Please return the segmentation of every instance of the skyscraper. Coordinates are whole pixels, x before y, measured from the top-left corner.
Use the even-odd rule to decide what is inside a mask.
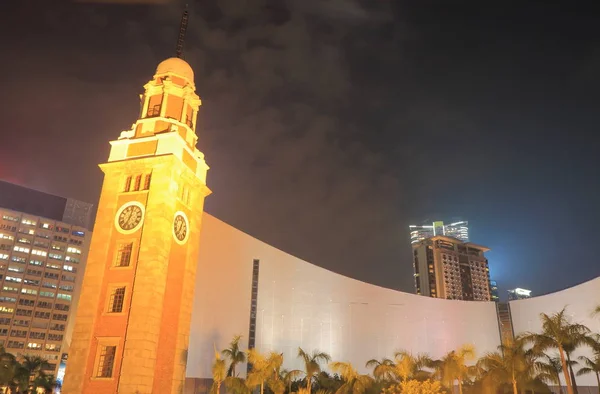
[[[482,301],[491,301],[491,294],[488,261],[484,253],[490,250],[487,247],[461,241],[455,238],[443,236],[436,236],[422,240],[413,246],[413,264],[415,271],[415,285],[417,294],[437,298]]]
[[[499,301],[499,291],[497,283],[495,280],[490,280],[490,288],[491,300],[497,302]]]
[[[517,300],[531,298],[531,290],[524,289],[520,288],[516,288],[514,289],[508,290],[508,299],[512,301],[513,300]]]
[[[25,354],[36,355],[46,359],[49,365],[45,371],[58,377],[58,368],[72,329],[72,319],[84,271],[91,233],[88,229],[93,205],[52,195],[5,182],[0,181],[0,341],[7,351],[19,357]]]
[[[469,240],[468,221],[461,221],[455,222],[445,225],[443,221],[436,221],[429,225],[409,225],[411,244],[417,243],[425,239],[438,235],[442,235],[456,238],[467,243]]]
[[[62,394],[121,394],[182,393],[184,385],[193,297],[199,248],[198,242],[205,198],[210,192],[206,185],[208,167],[201,152],[196,147],[198,138],[195,132],[197,115],[201,101],[195,92],[194,73],[189,64],[179,57],[167,59],[159,64],[151,80],[145,85],[140,116],[130,130],[124,131],[117,140],[112,141],[108,161],[100,166],[104,174],[104,179],[72,341]]]

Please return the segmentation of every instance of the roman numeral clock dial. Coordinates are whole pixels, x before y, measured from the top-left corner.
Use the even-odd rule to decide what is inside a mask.
[[[187,217],[184,212],[179,211],[174,215],[173,228],[173,234],[175,241],[179,244],[183,244],[187,241],[189,234],[189,222]]]
[[[115,219],[115,225],[118,231],[124,234],[130,234],[138,230],[141,226],[143,222],[144,216],[144,206],[140,203],[135,201],[124,204],[117,212]]]

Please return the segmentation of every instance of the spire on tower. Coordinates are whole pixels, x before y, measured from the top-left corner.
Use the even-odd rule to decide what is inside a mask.
[[[178,38],[176,48],[176,58],[183,58],[183,51],[184,41],[187,29],[188,24],[188,20],[189,14],[187,10],[187,3],[186,8],[183,13],[181,20]]]

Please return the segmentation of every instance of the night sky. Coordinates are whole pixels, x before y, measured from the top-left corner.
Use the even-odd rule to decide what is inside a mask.
[[[600,262],[595,244],[600,238],[600,151],[598,134],[600,95],[600,33],[597,13],[567,3],[544,6],[544,2],[297,0],[190,0],[190,23],[184,56],[196,71],[196,85],[202,100],[198,148],[206,154],[212,195],[207,200],[206,211],[257,238],[315,264],[372,283],[413,292],[408,226],[428,220],[469,219],[472,241],[490,247],[490,270],[503,291],[519,285],[540,294],[571,286],[600,275]],[[0,178],[49,192],[97,203],[103,177],[96,164],[107,160],[110,141],[132,125],[138,114],[140,93],[161,60],[173,56],[182,5],[146,6],[72,4],[64,1],[8,1],[0,4],[1,86]]]

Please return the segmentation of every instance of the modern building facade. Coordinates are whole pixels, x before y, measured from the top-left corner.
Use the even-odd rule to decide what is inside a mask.
[[[19,357],[26,355],[36,355],[45,358],[50,365],[45,372],[58,376],[60,360],[67,349],[72,319],[85,266],[91,232],[88,228],[92,210],[91,204],[51,195],[0,181],[0,341],[7,351]]]
[[[108,161],[100,166],[105,174],[73,336],[62,394],[122,394],[181,393],[184,385],[193,297],[204,199],[210,192],[206,185],[207,165],[202,154],[196,147],[197,138],[195,130],[200,100],[195,91],[194,74],[190,66],[178,57],[160,62],[152,79],[145,85],[140,116],[130,130],[123,131],[118,139],[110,142],[111,149]]]
[[[499,290],[498,286],[497,281],[493,280],[490,280],[490,289],[491,301],[497,302],[500,300],[499,295]]]
[[[469,236],[468,221],[461,221],[452,223],[445,225],[443,221],[436,221],[429,225],[410,225],[409,228],[411,244],[415,244],[427,238],[428,238],[440,235],[456,238],[465,242],[469,242]]]
[[[516,288],[514,289],[508,290],[508,299],[511,300],[517,300],[530,298],[532,297],[531,292],[532,294],[531,290],[524,289],[520,288]]]
[[[477,301],[491,301],[491,294],[488,261],[484,253],[490,250],[483,246],[461,241],[455,238],[443,236],[437,236],[425,239],[413,245],[413,264],[415,272],[415,280],[416,294],[436,298]]]
[[[343,276],[306,262],[264,243],[205,213],[201,235],[198,268],[196,283],[187,369],[186,394],[206,392],[210,387],[214,348],[224,349],[234,335],[242,335],[242,349],[252,345],[261,352],[282,351],[287,369],[303,369],[302,361],[296,357],[298,346],[310,352],[315,349],[327,352],[336,360],[351,362],[363,374],[371,371],[364,366],[367,360],[393,357],[394,352],[403,349],[416,353],[426,353],[435,358],[440,358],[447,352],[467,343],[474,345],[478,357],[495,350],[506,335],[519,334],[527,331],[538,332],[541,328],[539,312],[555,313],[568,304],[569,317],[574,321],[583,323],[596,332],[600,332],[600,320],[590,314],[600,298],[600,278],[551,295],[510,302],[511,309],[504,308],[498,320],[498,302],[470,302],[423,297],[380,287]],[[581,386],[596,386],[595,376],[576,377]],[[576,356],[587,354],[582,347]],[[243,364],[238,370],[245,371]]]

